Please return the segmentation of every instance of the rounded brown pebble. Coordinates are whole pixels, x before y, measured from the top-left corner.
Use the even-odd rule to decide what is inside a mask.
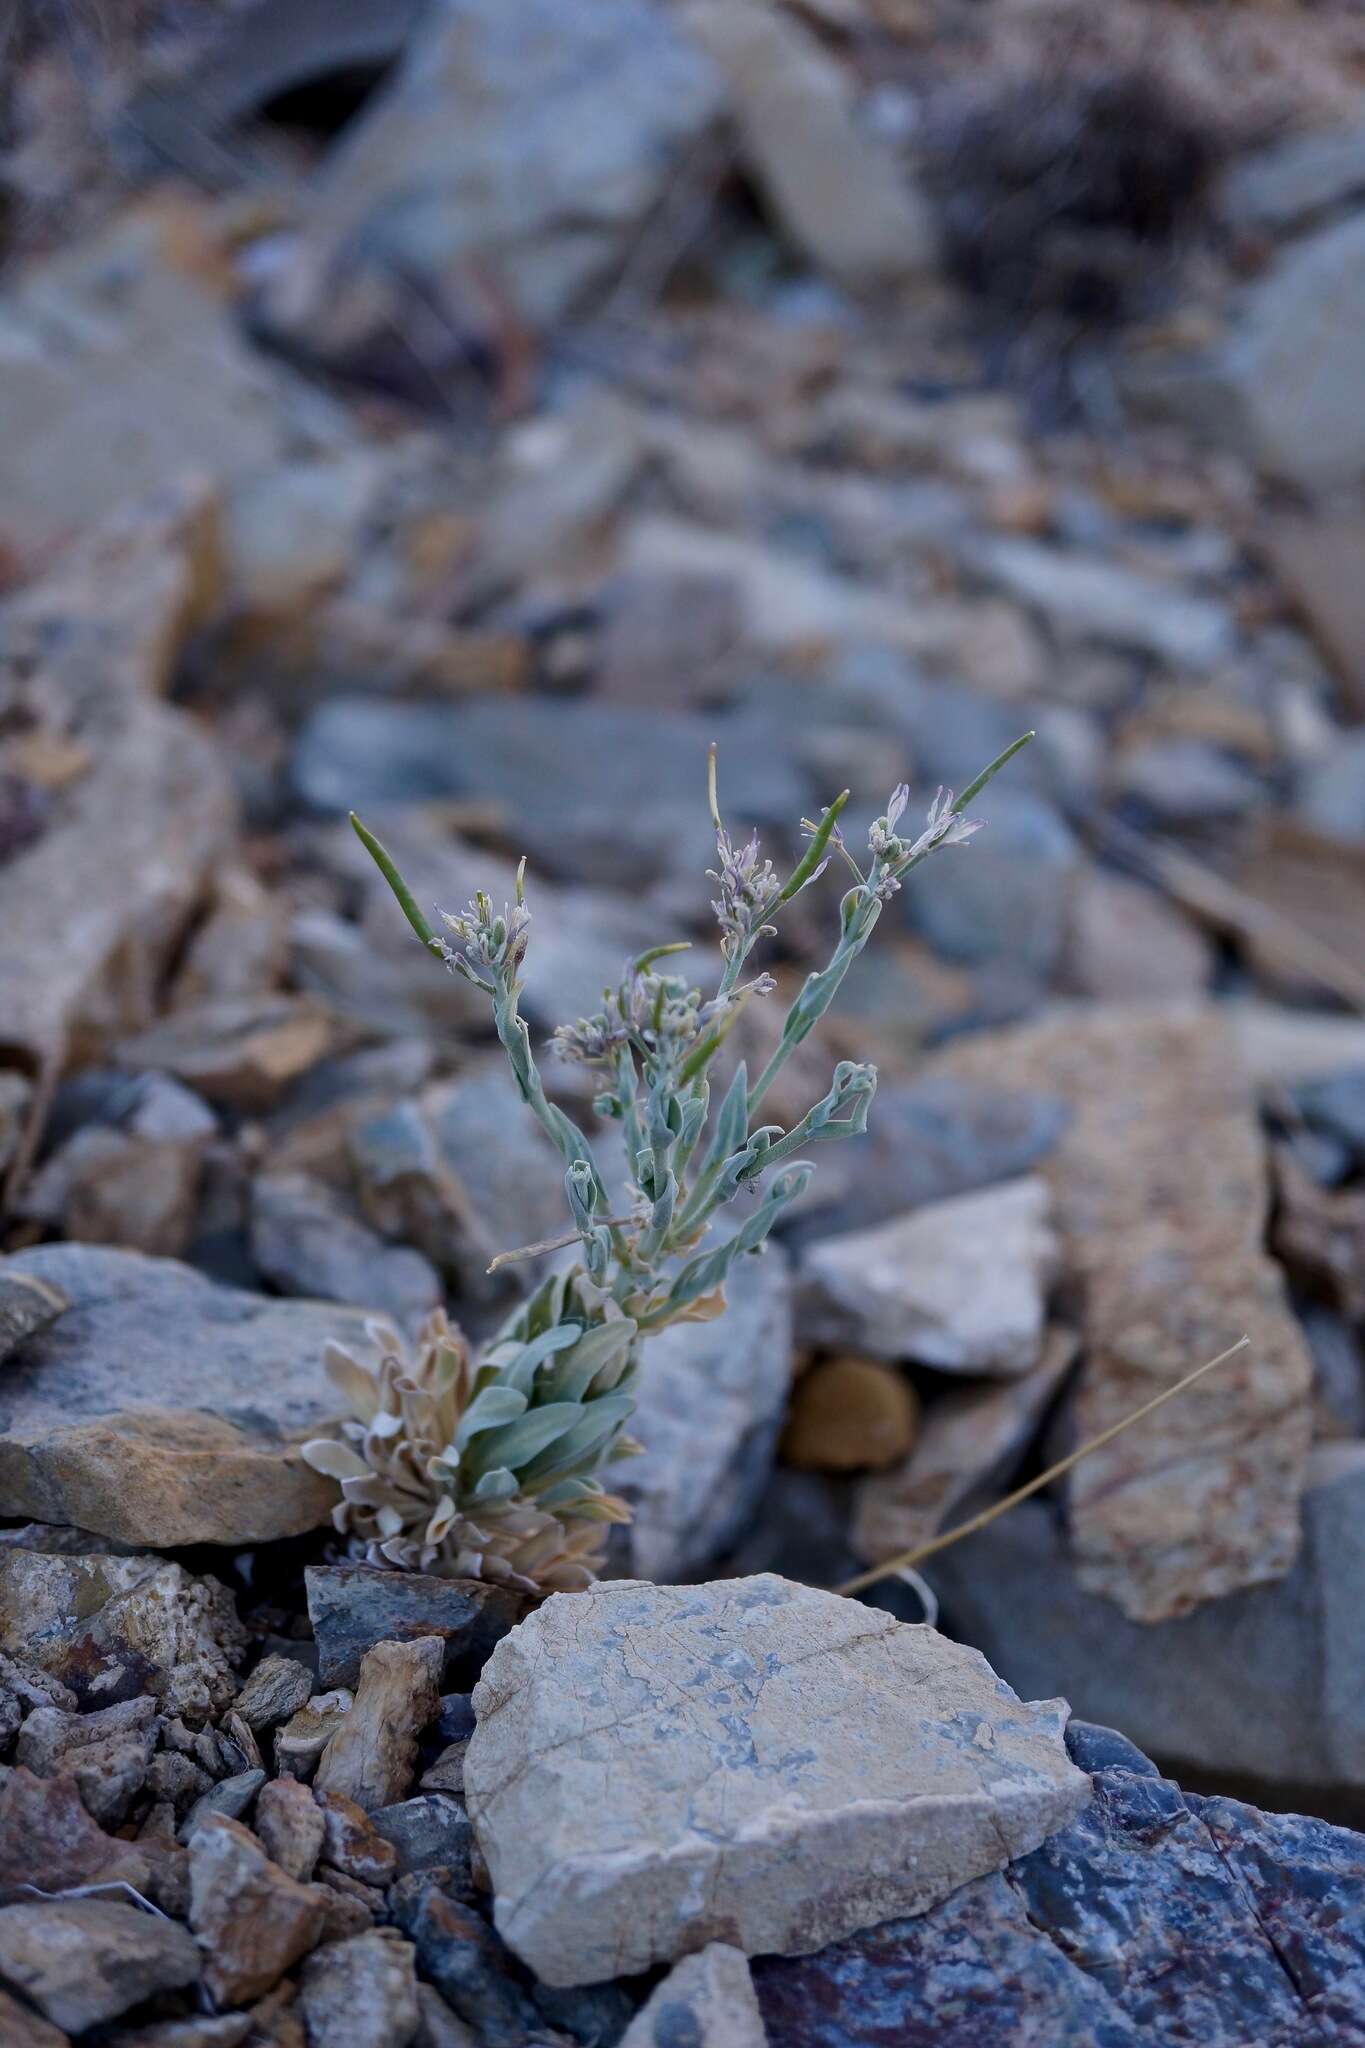
[[[919,1405],[915,1390],[899,1372],[884,1364],[853,1356],[839,1356],[815,1366],[796,1385],[780,1449],[785,1463],[804,1469],[843,1472],[885,1469],[907,1455],[916,1439]]]

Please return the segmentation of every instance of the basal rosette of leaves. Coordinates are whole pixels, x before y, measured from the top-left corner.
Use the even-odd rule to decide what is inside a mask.
[[[581,1590],[600,1570],[607,1524],[629,1520],[629,1510],[596,1476],[599,1466],[639,1449],[623,1432],[638,1366],[635,1324],[622,1314],[591,1322],[568,1273],[549,1278],[507,1324],[476,1365],[462,1334],[439,1309],[426,1320],[410,1348],[390,1327],[375,1323],[368,1330],[381,1362],[372,1370],[340,1345],[328,1346],[326,1370],[349,1412],[338,1439],[320,1439],[303,1446],[308,1463],[337,1480],[343,1493],[333,1518],[356,1554],[373,1564],[461,1577],[480,1577],[543,1592]]]
[[[425,948],[484,994],[523,1099],[562,1155],[570,1230],[563,1239],[497,1260],[577,1245],[577,1259],[543,1283],[475,1362],[463,1337],[438,1310],[409,1347],[386,1326],[371,1326],[376,1367],[332,1346],[326,1366],[349,1412],[339,1436],[306,1443],[302,1455],[341,1488],[333,1523],[373,1564],[502,1581],[536,1592],[582,1588],[600,1571],[608,1525],[630,1519],[626,1504],[603,1487],[600,1470],[639,1448],[625,1433],[645,1339],[672,1323],[723,1315],[726,1278],[738,1258],[758,1253],[812,1174],[806,1147],[863,1132],[877,1079],[871,1064],[839,1061],[827,1093],[787,1130],[758,1117],[772,1083],[825,1012],[903,879],[941,848],[965,843],[980,827],[965,808],[1032,734],[1017,740],[958,797],[940,790],[917,836],[899,834],[909,792],[902,784],[869,831],[865,866],[853,857],[838,828],[848,791],[805,827],[807,850],[784,882],[753,838],[736,846],[722,823],[711,773],[721,971],[710,996],[670,968],[686,945],[661,945],[630,962],[598,1012],[554,1033],[554,1050],[597,1074],[596,1114],[622,1134],[629,1198],[616,1214],[589,1138],[546,1094],[518,1002],[531,925],[521,864],[514,903],[497,910],[481,891],[461,914],[438,913],[450,938],[432,928],[385,850],[353,814],[352,822]],[[851,872],[829,961],[809,976],[787,1012],[775,1052],[752,1082],[742,1062],[715,1104],[708,1072],[746,1002],[773,994],[768,975],[744,976],[751,955],[787,902],[816,883],[835,857]],[[715,1212],[744,1193],[751,1203],[738,1227],[707,1247]]]

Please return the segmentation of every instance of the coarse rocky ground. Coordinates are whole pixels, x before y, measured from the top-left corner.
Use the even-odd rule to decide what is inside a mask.
[[[1350,4],[916,0],[127,0],[0,19],[0,2039],[28,2048],[403,2048],[748,2044],[1347,2044],[1365,2037],[1365,1640],[1365,414],[1365,31]],[[724,1320],[673,1327],[647,1351],[607,1582],[539,1607],[516,1592],[356,1566],[326,1523],[336,1490],[299,1452],[336,1411],[323,1347],[446,1306],[477,1339],[545,1268],[488,1262],[565,1228],[561,1170],[520,1103],[475,993],[425,962],[344,818],[360,808],[428,902],[507,895],[524,852],[532,921],[524,1007],[537,1043],[661,937],[710,946],[705,751],[716,740],[726,812],[790,862],[798,823],[847,785],[851,845],[902,779],[920,810],[1030,727],[1038,736],[980,803],[989,828],[906,884],[828,1019],[768,1100],[789,1125],[847,1056],[879,1067],[868,1136],[830,1148],[776,1243],[736,1272]],[[942,1632],[894,1576],[855,1604],[825,1589],[935,1538],[1246,1334],[1245,1351],[1010,1515],[927,1564]],[[833,886],[799,901],[727,1052],[761,1058],[836,915]],[[551,1091],[591,1123],[579,1075],[546,1061]]]

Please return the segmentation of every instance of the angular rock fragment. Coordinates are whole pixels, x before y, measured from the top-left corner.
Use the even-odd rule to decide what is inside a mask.
[[[243,2005],[271,1990],[285,1971],[315,1945],[322,1932],[326,1909],[316,1887],[299,1884],[269,1860],[253,1833],[236,1821],[216,1814],[204,1823],[190,1844],[190,1923],[204,1953],[204,1977],[213,1996],[220,2004]]]
[[[290,1877],[302,1882],[310,1879],[322,1850],[326,1831],[323,1814],[308,1788],[298,1780],[284,1775],[265,1784],[258,1795],[253,1827],[268,1856]]]
[[[0,1268],[0,1361],[8,1356],[16,1347],[54,1322],[68,1305],[67,1299],[56,1286],[4,1266]]]
[[[319,1789],[315,1800],[323,1816],[325,1845],[323,1853],[328,1864],[350,1877],[371,1886],[386,1886],[396,1874],[397,1854],[391,1844],[375,1830],[366,1812],[353,1801],[338,1793]]]
[[[1043,1171],[1052,1186],[1065,1266],[1080,1286],[1083,1357],[1073,1412],[1078,1440],[1098,1434],[1180,1376],[1249,1333],[1250,1350],[1079,1465],[1068,1482],[1073,1553],[1083,1585],[1109,1595],[1135,1620],[1156,1621],[1284,1573],[1294,1556],[1311,1421],[1311,1361],[1278,1272],[1260,1247],[1269,1191],[1250,1085],[1227,1027],[1212,1007],[1135,1007],[1098,1010],[961,1042],[937,1057],[933,1071],[968,1083],[1041,1089],[1069,1103],[1071,1117]]]
[[[359,1678],[362,1657],[377,1644],[438,1637],[444,1646],[440,1680],[443,1691],[474,1681],[495,1644],[527,1613],[528,1601],[518,1593],[482,1581],[441,1579],[430,1575],[347,1565],[307,1567],[305,1578],[307,1603],[318,1651],[318,1677],[324,1686],[354,1686]]]
[[[69,2039],[65,2032],[49,2023],[26,2004],[22,2005],[6,1991],[0,1988],[0,2036],[9,2048],[70,2048]]]
[[[328,1924],[323,1939],[331,1940],[366,1931],[386,1915],[386,1898],[382,1889],[352,1877],[324,1862],[316,1871],[317,1886],[329,1899]]]
[[[35,1065],[60,1061],[75,1031],[135,1029],[149,1018],[160,975],[213,866],[226,850],[235,818],[229,774],[208,736],[183,714],[154,700],[164,687],[186,634],[203,618],[214,580],[212,524],[202,497],[167,493],[153,506],[140,506],[75,548],[50,574],[0,605],[0,694],[6,703],[7,727],[62,753],[75,767],[56,796],[44,830],[0,867],[0,983],[5,989],[5,1043]],[[39,345],[32,357],[5,363],[5,418],[11,421],[18,383],[49,370],[51,350]],[[91,450],[75,465],[85,489]],[[20,474],[11,460],[9,514]],[[6,356],[15,331],[7,327],[0,354]]]
[[[200,1974],[200,1954],[191,1936],[174,1922],[127,1904],[99,1899],[82,1899],[11,1905],[0,1910],[0,1976],[31,1999],[52,2023],[73,2033],[113,2018],[157,1992],[192,1984]]]
[[[853,1229],[863,1229],[958,1195],[999,1185],[1031,1172],[1054,1147],[1069,1115],[1065,1104],[1038,1091],[960,1082],[931,1069],[911,1085],[879,1089],[875,1115],[858,1147],[827,1147],[818,1173],[794,1209],[789,1241],[797,1247]]]
[[[482,2048],[518,2048],[542,2029],[541,2015],[529,1995],[511,1955],[482,1916],[470,1906],[448,1896],[436,1871],[431,1878],[395,1888],[390,1900],[396,1922],[413,1942],[421,1975],[432,1984],[455,2014],[472,2028]]]
[[[223,1779],[211,1787],[195,1802],[177,1832],[177,1839],[186,1845],[212,1815],[221,1815],[231,1819],[240,1819],[249,1809],[265,1781],[265,1771],[260,1768],[254,1768]]]
[[[250,1238],[252,1257],[265,1278],[287,1295],[356,1303],[405,1324],[420,1318],[443,1300],[441,1281],[429,1261],[409,1245],[389,1245],[359,1219],[332,1189],[304,1174],[259,1175],[252,1185]]]
[[[154,2022],[144,2026],[114,2030],[101,2048],[240,2048],[253,2030],[253,2015],[240,2013],[215,2016],[199,2015],[191,2018]]]
[[[1188,596],[1175,587],[1125,567],[1022,538],[994,538],[975,552],[982,570],[1014,596],[1042,612],[1059,632],[1139,649],[1188,669],[1207,670],[1226,657],[1235,643],[1231,614],[1213,601]]]
[[[19,1733],[15,1760],[41,1778],[71,1775],[87,1808],[101,1825],[115,1828],[123,1819],[131,1802],[144,1785],[155,1738],[156,1703],[151,1697],[128,1700],[92,1713],[75,1714],[44,1706],[29,1714]]]
[[[311,2048],[407,2048],[417,2031],[419,2020],[414,1952],[410,1943],[376,1932],[329,1944],[309,1958],[303,1969],[298,2002]]]
[[[83,1123],[21,1190],[20,1214],[60,1228],[65,1236],[79,1242],[117,1244],[154,1255],[182,1254],[195,1228],[197,1191],[205,1150],[217,1127],[212,1112],[196,1095],[162,1074],[147,1074],[115,1090],[106,1114]]]
[[[124,1882],[143,1892],[149,1887],[150,1861],[138,1846],[107,1835],[93,1818],[71,1776],[41,1778],[20,1764],[0,1776],[0,1900],[20,1898],[20,1887],[35,1884],[45,1891],[55,1892],[86,1884]]]
[[[482,251],[497,249],[503,286],[522,317],[536,324],[558,322],[619,263],[663,193],[679,159],[713,121],[722,95],[712,70],[667,15],[638,0],[608,0],[582,14],[539,0],[513,26],[502,7],[485,0],[473,8],[440,6],[429,11],[398,69],[326,162],[310,211],[318,247],[266,311],[272,325],[325,354],[340,304],[349,314],[342,332],[371,324],[378,281],[410,276],[436,294]]]
[[[267,1109],[289,1084],[319,1061],[331,1047],[335,1030],[327,1013],[308,997],[268,993],[240,998],[224,998],[181,1008],[118,1046],[121,1062],[135,1068],[155,1067],[172,1074],[211,1100],[249,1112]]]
[[[227,1589],[211,1578],[193,1578],[182,1566],[153,1556],[63,1555],[16,1549],[0,1555],[0,1651],[30,1659],[76,1695],[76,1703],[89,1710],[150,1694],[164,1711],[200,1725],[230,1703],[237,1684],[233,1669],[247,1640]]]
[[[306,1705],[313,1692],[313,1676],[306,1665],[278,1654],[270,1654],[258,1663],[234,1702],[234,1707],[254,1734],[263,1735],[278,1722],[284,1721]]]
[[[496,1926],[516,1952],[548,1984],[592,1983],[723,1940],[748,1952],[804,1952],[899,1911],[922,1911],[969,1879],[1030,1849],[1083,1806],[1089,1788],[1063,1751],[1064,1702],[1022,1704],[974,1652],[835,1596],[767,1576],[684,1588],[620,1581],[571,1598],[555,1596],[497,1648],[473,1697],[479,1722],[465,1763],[469,1812],[494,1884]]]
[[[1276,1181],[1279,1199],[1272,1239],[1274,1249],[1289,1273],[1314,1293],[1327,1298],[1353,1326],[1365,1320],[1365,1194],[1356,1188],[1322,1188],[1308,1177],[1284,1147],[1277,1161]]]
[[[468,1737],[449,1744],[421,1776],[420,1789],[425,1792],[441,1792],[463,1796],[464,1788],[464,1762],[468,1747]]]
[[[283,1726],[276,1731],[275,1750],[277,1769],[298,1778],[310,1778],[328,1743],[353,1703],[353,1694],[345,1688],[337,1688],[327,1693],[316,1695]]]
[[[481,2048],[479,2037],[459,2018],[436,1990],[429,1984],[419,1981],[418,1992],[420,2023],[416,2039],[418,2048]]]
[[[879,2048],[887,2041],[932,2041],[935,2048],[1016,2048],[1025,2041],[1053,2048],[1185,2048],[1243,2048],[1250,2042],[1293,2048],[1351,2048],[1365,2022],[1365,1948],[1360,1939],[1365,1879],[1360,1836],[1319,1821],[1258,1811],[1235,1801],[1185,1795],[1114,1731],[1073,1722],[1067,1741],[1076,1762],[1093,1774],[1094,1804],[1071,1825],[1004,1871],[969,1883],[923,1917],[890,1921],[807,1957],[760,1957],[752,1976],[769,2039],[788,2048]]]
[[[1058,1328],[1048,1334],[1039,1360],[1030,1372],[1017,1379],[956,1388],[936,1400],[925,1415],[917,1442],[902,1465],[864,1481],[858,1489],[851,1538],[854,1548],[869,1563],[918,1547],[978,1504],[976,1496],[1006,1486],[1077,1356],[1075,1333]]]
[[[899,171],[894,158],[854,117],[843,68],[790,12],[753,0],[689,0],[682,18],[722,73],[734,102],[743,155],[790,239],[805,258],[852,285],[865,287],[922,274],[935,260],[935,236],[928,202]]]
[[[327,1519],[335,1488],[303,1463],[296,1446],[334,1417],[337,1403],[321,1364],[328,1340],[364,1345],[363,1317],[357,1310],[274,1300],[216,1285],[184,1265],[102,1247],[53,1244],[15,1254],[5,1268],[62,1287],[72,1304],[50,1329],[27,1340],[0,1376],[0,1493],[11,1513],[69,1523],[134,1544],[161,1545],[265,1540],[315,1527]]]
[[[147,1771],[147,1785],[157,1801],[167,1803],[177,1815],[186,1814],[213,1786],[214,1781],[209,1772],[187,1755],[164,1749],[153,1757]]]
[[[354,1702],[328,1743],[318,1766],[315,1783],[318,1793],[341,1793],[368,1813],[403,1799],[411,1787],[420,1732],[437,1715],[444,1646],[440,1638],[427,1636],[410,1642],[383,1641],[363,1655]]]
[[[0,363],[4,386],[3,435],[11,453],[9,514],[36,543],[50,543],[146,491],[163,492],[166,477],[189,474],[231,481],[264,470],[330,420],[326,400],[246,345],[202,268],[203,226],[183,204],[151,204],[120,212],[114,222],[28,270],[10,306]],[[82,650],[92,664],[122,649],[129,619],[155,644],[165,599],[152,614],[141,549],[105,544],[100,566],[123,606],[111,616],[119,636],[87,632]]]
[[[669,1581],[703,1570],[731,1544],[752,1515],[771,1466],[791,1381],[793,1336],[790,1262],[780,1248],[770,1245],[761,1258],[741,1261],[726,1286],[731,1306],[722,1322],[675,1325],[650,1341],[649,1370],[640,1377],[633,1428],[646,1450],[621,1467],[617,1487],[633,1508],[633,1522],[620,1533],[620,1544],[633,1575]]]
[[[685,2040],[695,2048],[766,2048],[767,2040],[746,1957],[740,1950],[718,1941],[676,1963],[628,2027],[621,2040],[621,2048],[656,2048],[661,2041]]]
[[[472,1829],[463,1799],[437,1793],[417,1796],[374,1811],[370,1818],[377,1833],[394,1847],[400,1876],[444,1866],[469,1878]]]
[[[1263,1788],[1275,1804],[1314,1808],[1331,1799],[1352,1813],[1365,1793],[1365,1704],[1356,1675],[1365,1664],[1365,1617],[1355,1591],[1365,1567],[1365,1445],[1351,1442],[1318,1446],[1311,1456],[1301,1552],[1284,1579],[1239,1592],[1157,1625],[1135,1622],[1080,1584],[1067,1567],[1067,1538],[1051,1506],[1026,1502],[1007,1518],[944,1552],[925,1567],[957,1632],[980,1647],[1007,1681],[1025,1691],[1046,1673],[1090,1720],[1122,1721],[1137,1741],[1175,1771]]]
[[[865,1232],[855,1232],[808,1246],[802,1257],[801,1331],[810,1340],[848,1346],[887,1360],[912,1359],[944,1371],[1016,1376],[1030,1371],[1039,1356],[1045,1321],[1046,1288],[1056,1268],[1057,1243],[1048,1221],[1050,1202],[1046,1183],[1035,1175],[996,1188],[952,1198]]]

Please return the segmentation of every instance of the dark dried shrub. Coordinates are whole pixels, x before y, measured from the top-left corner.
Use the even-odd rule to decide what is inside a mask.
[[[949,261],[968,290],[1013,317],[1055,312],[1083,322],[1113,321],[1133,313],[1154,278],[1164,270],[1179,234],[1196,219],[1221,152],[1206,123],[1154,74],[1132,70],[1096,69],[1015,75],[954,99],[936,119],[929,142],[929,176],[938,200]]]

